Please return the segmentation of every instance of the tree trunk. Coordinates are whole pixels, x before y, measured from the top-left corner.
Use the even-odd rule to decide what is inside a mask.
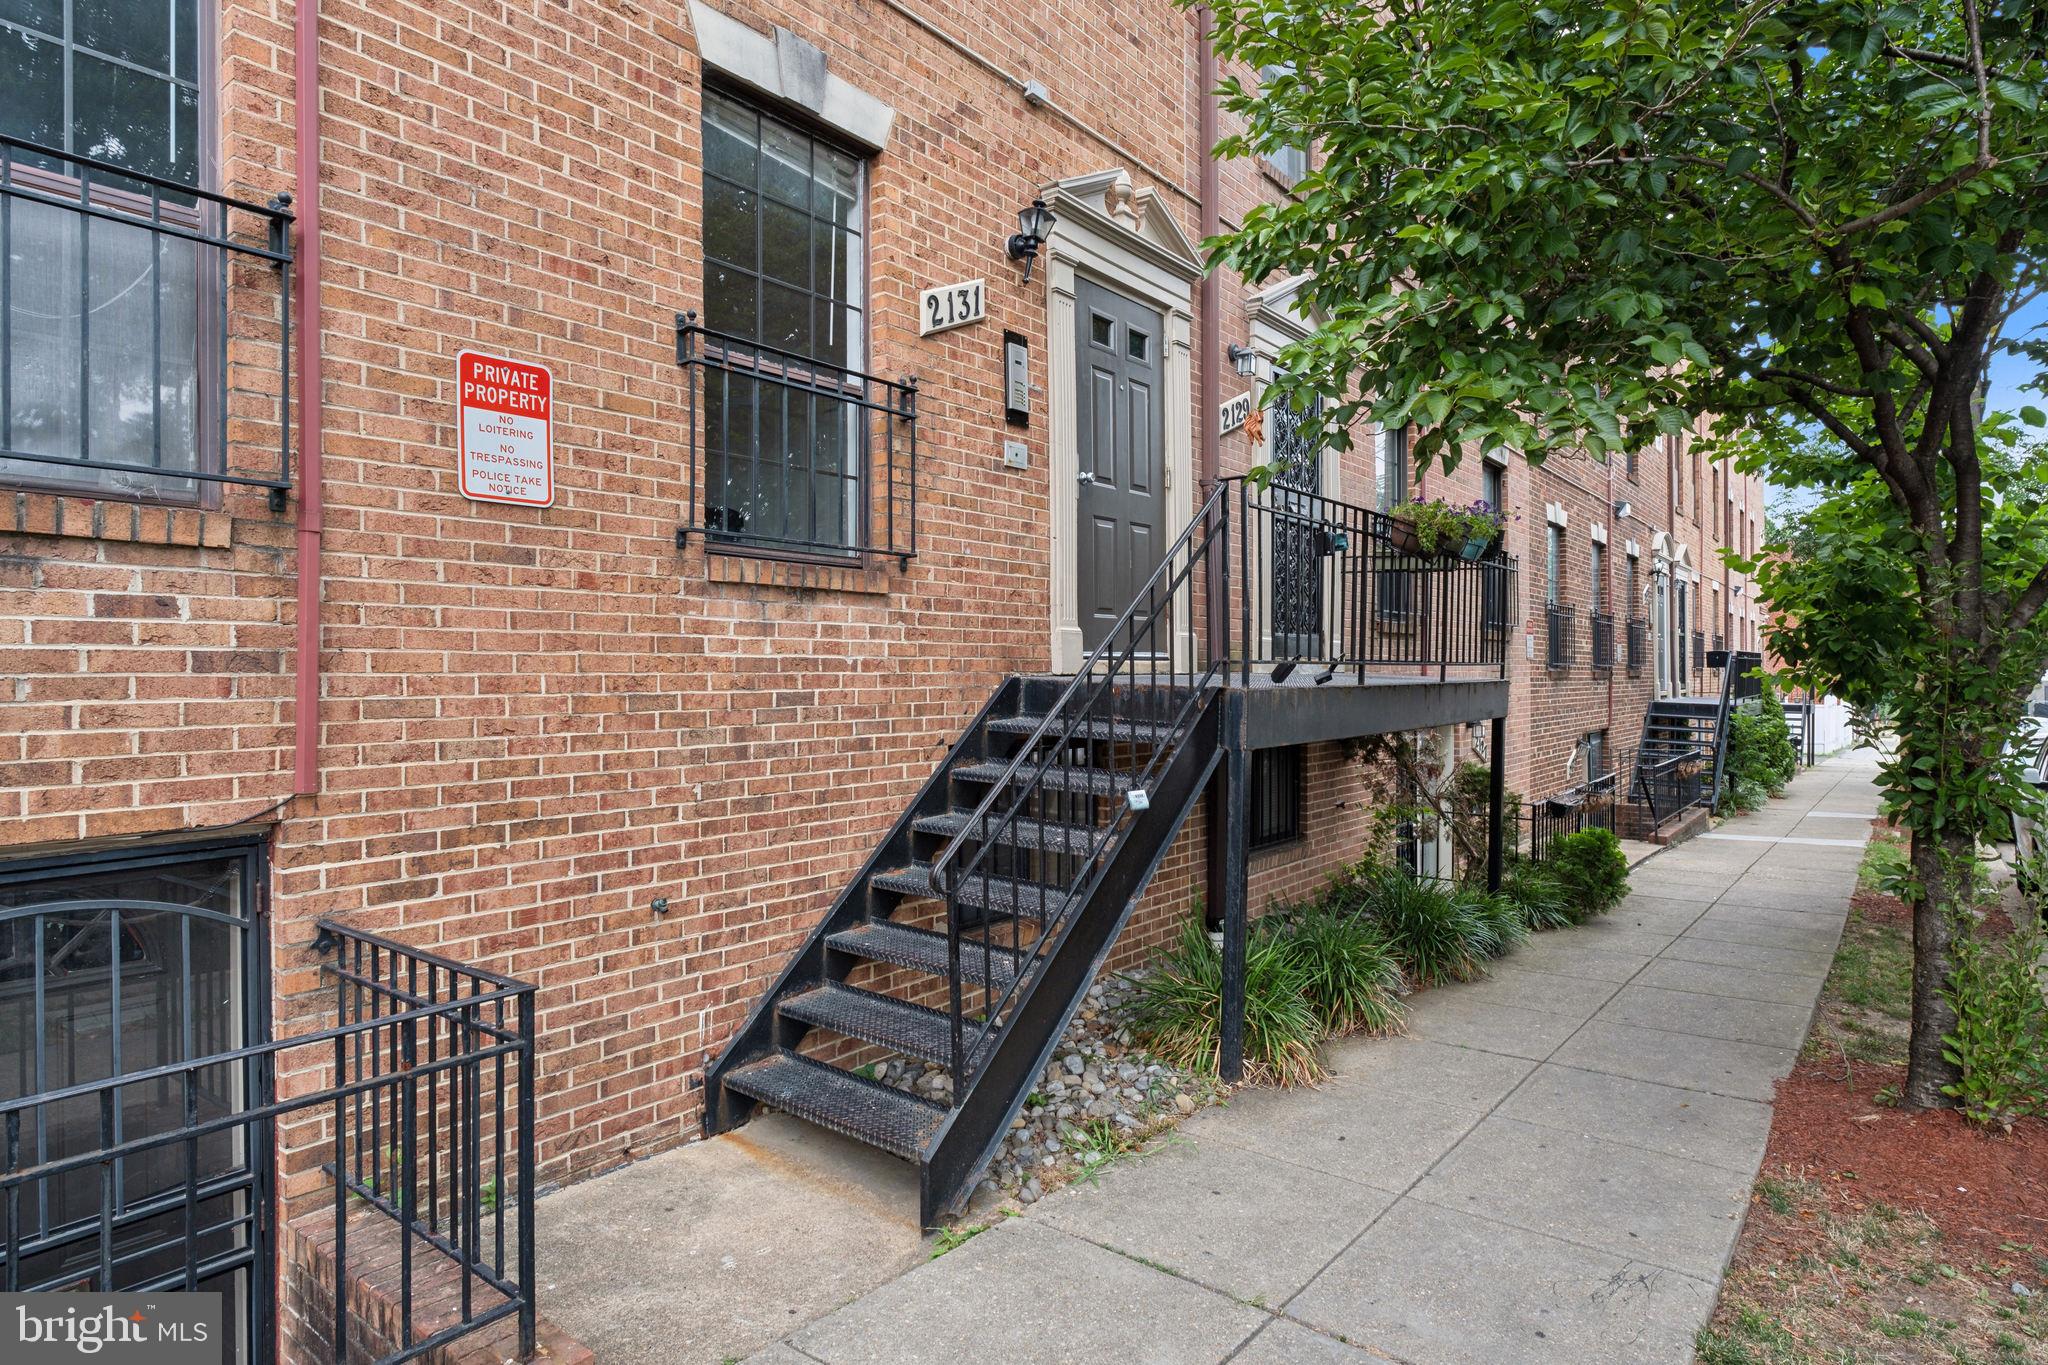
[[[1940,834],[1914,833],[1910,854],[1922,893],[1914,906],[1914,952],[1912,1018],[1908,1070],[1902,1100],[1907,1108],[1953,1107],[1956,1102],[1941,1089],[1960,1080],[1960,1070],[1943,1056],[1943,1036],[1955,1031],[1957,1015],[1943,994],[1951,968],[1953,941],[1960,927],[1970,924],[1973,879],[1969,873],[1976,853],[1974,835],[1949,831]]]

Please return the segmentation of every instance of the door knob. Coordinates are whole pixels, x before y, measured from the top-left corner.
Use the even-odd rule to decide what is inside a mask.
[[[1081,471],[1077,476],[1077,482],[1081,485],[1091,485],[1102,481],[1093,471]]]

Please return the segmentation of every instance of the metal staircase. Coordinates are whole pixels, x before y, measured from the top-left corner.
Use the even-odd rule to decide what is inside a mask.
[[[1646,710],[1630,787],[1630,799],[1650,804],[1657,820],[1668,819],[1676,807],[1700,803],[1712,807],[1720,797],[1726,758],[1729,718],[1738,702],[1760,695],[1760,683],[1749,674],[1762,665],[1760,653],[1739,651],[1727,654],[1718,695],[1657,698]],[[1683,785],[1673,775],[1677,769],[1695,764],[1711,771],[1709,782]]]
[[[1227,503],[1221,486],[1197,513],[1143,589],[1071,678],[1013,676],[999,685],[706,1074],[705,1131],[725,1132],[765,1104],[914,1161],[921,1167],[921,1217],[928,1226],[970,1191],[1049,1058],[1093,976],[1222,756],[1224,649],[1212,655],[1191,617],[1197,584],[1228,581]],[[950,1093],[933,1100],[870,1079],[846,1065],[878,1048],[939,1064],[951,1075]]]

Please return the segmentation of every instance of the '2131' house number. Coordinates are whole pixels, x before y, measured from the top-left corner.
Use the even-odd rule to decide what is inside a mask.
[[[920,306],[920,336],[926,336],[986,319],[985,280],[977,279],[959,283],[928,288],[922,291]]]

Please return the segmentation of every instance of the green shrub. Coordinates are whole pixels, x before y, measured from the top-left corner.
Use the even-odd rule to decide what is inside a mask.
[[[1971,935],[1959,935],[1955,941],[1953,967],[1945,996],[1958,1018],[1955,1032],[1944,1037],[1944,1056],[1962,1071],[1960,1082],[1943,1088],[1972,1120],[2008,1127],[2020,1117],[2048,1113],[2048,996],[2044,996],[2040,963],[2048,942],[2039,927],[2030,927],[1995,944]]]
[[[1424,987],[1480,977],[1497,936],[1473,906],[1433,883],[1420,881],[1397,868],[1363,867],[1353,870],[1333,893],[1341,905],[1369,916],[1384,933],[1389,946],[1413,982]]]
[[[1628,889],[1628,862],[1613,831],[1595,828],[1559,836],[1549,842],[1543,865],[1558,882],[1578,921],[1610,910],[1624,898]]]
[[[1189,917],[1177,942],[1156,956],[1149,972],[1129,978],[1137,988],[1130,1005],[1131,1032],[1165,1062],[1212,1077],[1219,1072],[1222,981],[1222,956],[1197,917]],[[1311,978],[1278,934],[1251,934],[1246,954],[1245,1063],[1247,1077],[1287,1085],[1314,1082],[1326,1075],[1317,1051],[1325,1032],[1310,998]]]
[[[1404,1017],[1400,997],[1406,983],[1400,966],[1379,929],[1370,921],[1342,910],[1325,898],[1259,920],[1256,933],[1273,936],[1303,974],[1306,994],[1323,1028],[1332,1035],[1356,1032],[1379,1034],[1399,1032]]]
[[[1530,933],[1530,927],[1517,904],[1504,895],[1487,893],[1477,887],[1460,887],[1454,897],[1467,907],[1485,932],[1484,952],[1491,957],[1503,956],[1524,941]]]
[[[1765,696],[1758,711],[1736,710],[1730,715],[1723,775],[1727,785],[1723,802],[1739,810],[1754,809],[1786,787],[1796,770],[1796,752],[1781,704],[1771,697]]]
[[[1542,863],[1518,860],[1504,871],[1500,897],[1513,905],[1531,930],[1540,931],[1568,927],[1580,922],[1584,917],[1575,912],[1563,887],[1554,874]]]

